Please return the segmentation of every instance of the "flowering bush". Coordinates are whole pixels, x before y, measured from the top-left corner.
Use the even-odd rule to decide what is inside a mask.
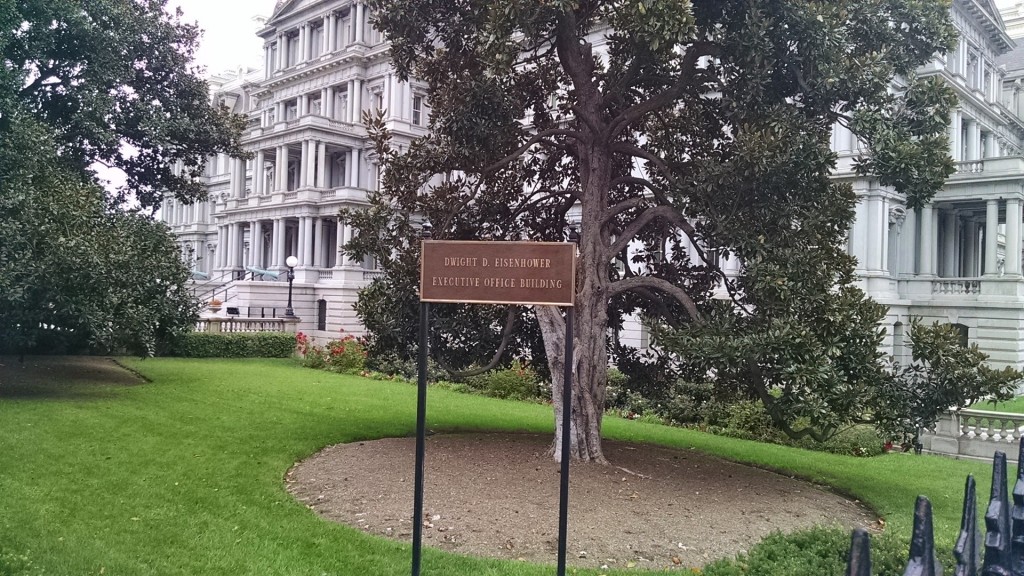
[[[363,340],[352,335],[346,335],[340,340],[331,340],[326,347],[326,361],[329,369],[336,372],[353,373],[358,373],[364,370],[367,353]]]
[[[326,369],[337,372],[348,373],[359,373],[364,371],[367,353],[364,342],[359,338],[352,335],[346,335],[339,340],[331,340],[323,347],[312,344],[308,336],[300,332],[296,336],[296,354],[303,359],[303,366],[319,369]]]

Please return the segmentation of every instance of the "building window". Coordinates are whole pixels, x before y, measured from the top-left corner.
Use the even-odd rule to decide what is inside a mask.
[[[346,47],[351,43],[351,39],[354,35],[354,31],[351,22],[350,11],[345,11],[340,19],[338,23],[336,34],[337,36],[336,40],[338,48],[342,49]]]
[[[959,340],[958,344],[963,348],[967,348],[969,345],[969,327],[965,325],[956,323],[950,325],[957,334],[958,334]]]
[[[327,318],[327,302],[324,298],[317,301],[317,330],[324,331],[326,330]]]
[[[412,103],[412,123],[415,125],[422,125],[423,115],[423,96],[414,96]]]
[[[330,165],[330,186],[334,188],[342,187],[346,186],[345,178],[347,165],[346,164],[346,156],[344,153],[335,155]]]
[[[324,37],[322,24],[311,28],[310,31],[311,53],[311,58],[318,58],[323,52],[323,39]]]
[[[277,66],[279,54],[278,49],[278,43],[275,42],[270,45],[270,53],[269,72],[273,72],[277,70]]]
[[[310,100],[310,114],[317,115],[322,115],[323,109],[322,105],[321,98],[317,97]]]
[[[335,106],[333,119],[337,120],[348,121],[347,115],[348,101],[348,96],[347,92],[338,92],[335,97]]]
[[[297,118],[298,114],[298,104],[297,100],[291,100],[285,104],[285,120],[293,120]]]
[[[287,50],[286,55],[287,61],[286,66],[293,66],[297,63],[300,49],[299,40],[299,34],[294,33],[287,37]]]

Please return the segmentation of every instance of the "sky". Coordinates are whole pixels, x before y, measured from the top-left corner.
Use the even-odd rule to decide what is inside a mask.
[[[197,53],[196,62],[206,67],[208,73],[218,73],[241,65],[262,66],[263,51],[261,39],[254,34],[261,26],[252,19],[257,16],[269,17],[275,5],[276,0],[170,0],[168,7],[172,10],[179,6],[184,12],[184,22],[198,22],[200,28],[204,30]]]

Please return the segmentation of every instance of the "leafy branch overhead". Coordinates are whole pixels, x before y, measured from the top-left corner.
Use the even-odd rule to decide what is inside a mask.
[[[134,196],[143,207],[157,207],[165,194],[186,202],[206,197],[204,188],[194,178],[200,175],[209,155],[222,152],[238,157],[246,156],[238,141],[245,119],[210,103],[208,84],[192,61],[201,30],[183,20],[181,11],[168,12],[166,0],[29,0],[0,7],[0,50],[4,55],[0,84],[0,133],[10,129],[12,115],[25,111],[52,129],[59,144],[60,157],[84,174],[94,162],[124,171],[126,179],[121,196]]]

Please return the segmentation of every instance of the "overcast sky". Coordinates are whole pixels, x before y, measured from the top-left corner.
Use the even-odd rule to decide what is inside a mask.
[[[254,34],[260,26],[252,19],[257,16],[269,17],[275,4],[275,0],[172,0],[168,3],[171,10],[178,5],[183,10],[185,22],[197,22],[204,31],[197,54],[197,62],[206,67],[208,73],[217,73],[243,65],[262,66],[262,40]]]

